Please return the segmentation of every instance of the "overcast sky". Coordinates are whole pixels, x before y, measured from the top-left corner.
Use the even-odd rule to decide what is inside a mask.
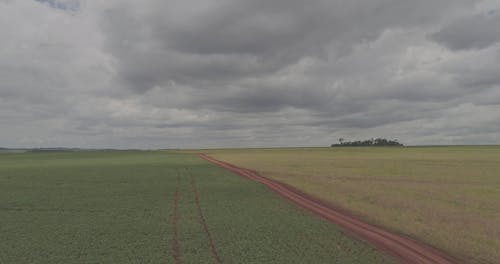
[[[176,148],[284,146],[328,146],[340,137],[350,140],[378,137],[396,139],[405,144],[500,144],[500,1],[444,0],[203,0],[180,1],[159,0],[0,0],[0,147],[59,147]]]

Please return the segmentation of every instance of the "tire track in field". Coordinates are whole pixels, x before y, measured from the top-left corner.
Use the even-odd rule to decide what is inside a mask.
[[[208,226],[202,211],[199,199],[199,192],[195,181],[194,178],[190,172],[189,177],[190,175],[190,180],[191,186],[194,196],[196,206],[198,211],[198,215],[200,220],[200,224],[201,224],[205,232],[208,239],[212,255],[216,263],[222,263],[222,260],[219,255],[215,246],[215,244],[208,228]]]
[[[180,252],[178,237],[178,226],[179,214],[178,210],[179,198],[179,180],[180,182],[178,171],[177,174],[177,184],[173,199],[174,200],[173,209],[172,221],[173,229],[173,235],[172,239],[173,245],[172,244],[173,256],[176,264],[180,264],[182,263],[181,259]]]
[[[407,237],[389,232],[380,227],[361,221],[343,209],[337,208],[320,200],[302,192],[290,186],[267,178],[260,175],[255,171],[238,167],[226,162],[221,161],[204,154],[199,154],[201,158],[215,164],[241,176],[263,184],[280,195],[293,203],[314,213],[346,229],[358,237],[372,244],[383,251],[388,253],[399,259],[402,263],[419,264],[427,263],[446,264],[455,264],[459,262],[453,258],[443,253],[432,247]]]

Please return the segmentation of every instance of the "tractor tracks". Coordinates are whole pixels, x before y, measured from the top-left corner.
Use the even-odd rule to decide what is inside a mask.
[[[198,211],[198,213],[201,225],[202,225],[208,239],[212,255],[216,263],[222,263],[222,261],[217,251],[213,240],[203,213],[200,203],[199,196],[199,192],[194,179],[192,175],[190,173],[190,181],[193,193],[194,193],[195,201]]]
[[[179,242],[178,237],[178,230],[179,212],[178,208],[179,200],[179,184],[180,178],[179,180],[179,175],[177,175],[177,186],[174,195],[173,213],[172,218],[173,233],[172,244],[173,256],[176,264],[178,264],[182,263],[180,256]]]
[[[185,231],[186,226],[183,227],[183,221],[193,221],[189,219],[196,218],[199,224],[200,236],[203,232],[207,241],[207,251],[209,249],[215,263],[224,263],[218,252],[202,209],[200,198],[200,193],[196,183],[195,177],[191,174],[188,168],[185,168],[182,173],[180,169],[177,172],[176,187],[173,196],[173,205],[171,218],[172,230],[172,251],[174,262],[177,264],[183,263],[181,246],[189,246],[186,240],[182,240],[183,229]]]

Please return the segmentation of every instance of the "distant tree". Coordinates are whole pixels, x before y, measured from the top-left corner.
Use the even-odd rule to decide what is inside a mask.
[[[356,147],[361,146],[404,146],[396,140],[388,140],[384,138],[379,138],[360,141],[359,140],[355,141],[344,141],[344,139],[343,138],[339,138],[339,140],[340,144],[332,144],[331,147],[346,146]]]

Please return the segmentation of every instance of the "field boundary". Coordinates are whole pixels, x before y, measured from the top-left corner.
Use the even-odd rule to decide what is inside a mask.
[[[262,176],[254,170],[244,169],[223,161],[218,160],[205,154],[199,154],[199,157],[228,170],[238,175],[265,185],[270,189],[294,204],[318,215],[329,221],[334,223],[347,230],[355,236],[372,244],[379,249],[397,258],[403,263],[415,264],[420,263],[455,264],[460,263],[458,260],[428,245],[405,236],[393,233],[382,228],[362,221],[344,210],[337,208],[309,195],[302,192],[290,186]]]

